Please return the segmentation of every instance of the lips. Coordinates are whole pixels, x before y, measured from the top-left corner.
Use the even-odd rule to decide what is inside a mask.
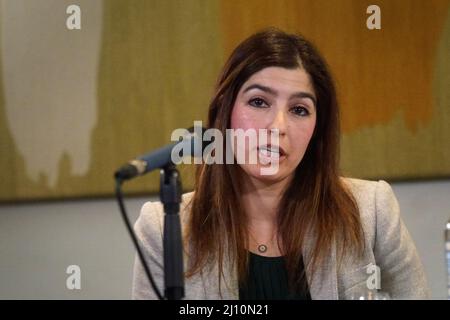
[[[259,156],[259,160],[262,165],[267,165],[271,163],[279,163],[285,159],[286,158],[286,154],[283,148],[269,144],[269,145],[260,146],[257,148]]]
[[[259,151],[265,155],[268,156],[274,155],[278,155],[280,157],[285,156],[286,154],[283,148],[279,146],[275,146],[268,144],[269,145],[260,146],[258,147],[258,151]]]

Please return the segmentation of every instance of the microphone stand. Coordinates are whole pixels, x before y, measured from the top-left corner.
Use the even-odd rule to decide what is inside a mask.
[[[183,251],[180,218],[179,214],[182,189],[178,171],[174,165],[169,165],[160,170],[160,199],[163,205],[165,214],[164,219],[164,234],[163,238],[164,264],[165,295],[168,300],[181,300],[184,296],[184,282]]]

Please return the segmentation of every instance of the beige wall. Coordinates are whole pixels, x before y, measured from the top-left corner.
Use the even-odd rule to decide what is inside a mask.
[[[368,30],[366,26],[368,0],[320,0],[252,1],[206,0],[172,1],[150,0],[86,0],[77,2],[81,9],[81,30],[67,30],[65,23],[68,0],[1,0],[0,125],[1,167],[8,168],[0,182],[0,200],[47,198],[88,197],[111,194],[113,172],[125,161],[167,143],[173,129],[192,126],[194,120],[205,120],[207,107],[219,69],[234,46],[256,30],[272,25],[291,32],[300,32],[315,42],[328,61],[335,76],[342,108],[342,167],[347,175],[363,178],[382,178],[399,180],[450,176],[450,90],[450,0],[421,1],[381,0],[377,2],[381,9],[381,30]],[[130,183],[127,190],[133,192],[157,191],[159,177],[156,173]],[[191,170],[185,166],[182,179],[186,187],[192,187]]]
[[[0,205],[0,299],[126,299],[130,298],[134,249],[120,217],[117,204],[112,199],[96,200],[72,201],[15,205]],[[423,262],[432,292],[432,298],[439,299],[446,299],[446,277],[443,232],[446,221],[450,218],[450,179],[436,182],[399,183],[392,186],[398,198],[403,218],[415,242]],[[66,289],[66,267],[73,264],[79,265],[81,269],[81,291]],[[144,202],[152,198],[133,198],[126,201],[130,216],[134,220]]]
[[[274,25],[290,31],[300,31],[314,40],[329,60],[337,78],[343,109],[343,168],[353,176],[407,178],[450,175],[449,123],[450,109],[450,26],[449,1],[379,1],[382,11],[382,32],[365,30],[365,6],[371,1],[285,1],[283,6],[277,1],[238,1],[218,0],[166,1],[78,0],[82,13],[82,30],[69,31],[65,27],[67,0],[0,0],[0,169],[0,199],[58,198],[62,201],[0,205],[0,298],[85,298],[128,298],[130,293],[133,249],[120,219],[116,203],[109,198],[101,200],[96,196],[112,194],[112,171],[125,160],[166,143],[173,128],[190,126],[194,120],[203,119],[215,78],[223,61],[238,41],[263,26]],[[422,256],[435,298],[444,298],[446,285],[442,232],[445,222],[450,216],[449,179],[441,181],[394,183],[404,217]],[[68,291],[65,286],[65,268],[71,264],[79,264],[82,270],[82,291]],[[128,191],[145,192],[157,189],[158,176],[156,172],[127,186]],[[135,217],[145,197],[128,201],[130,213]],[[92,200],[67,200],[75,196],[93,196]],[[183,180],[188,187],[190,170],[186,170]]]

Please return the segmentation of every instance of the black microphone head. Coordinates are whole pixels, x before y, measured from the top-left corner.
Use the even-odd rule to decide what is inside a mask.
[[[114,175],[115,179],[123,180],[127,180],[132,178],[138,175],[139,174],[136,166],[133,165],[128,163],[116,171]]]
[[[125,165],[115,172],[114,177],[118,180],[127,180],[146,173],[155,169],[164,167],[170,164],[177,164],[172,158],[172,153],[173,149],[181,146],[181,151],[180,158],[184,156],[191,156],[196,157],[201,156],[205,148],[210,142],[208,141],[203,141],[203,136],[206,129],[200,126],[194,126],[186,130],[190,133],[182,138],[181,136],[179,141],[168,145],[141,156]],[[182,155],[185,148],[190,151]]]

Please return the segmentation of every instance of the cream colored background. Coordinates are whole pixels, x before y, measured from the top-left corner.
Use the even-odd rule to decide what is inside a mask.
[[[241,6],[240,2],[195,1],[194,16],[177,2],[133,1],[137,7],[130,7],[128,2],[108,1],[108,6],[100,6],[101,1],[80,1],[83,17],[82,32],[65,30],[65,2],[2,0],[0,9],[2,54],[0,68],[0,166],[3,170],[0,179],[0,198],[13,200],[57,198],[57,201],[0,204],[0,299],[126,299],[130,297],[134,251],[119,215],[117,205],[111,197],[99,200],[98,195],[110,195],[112,188],[111,171],[129,158],[165,143],[171,130],[171,118],[180,126],[186,126],[193,120],[178,111],[187,108],[195,119],[201,119],[215,77],[222,61],[242,34],[234,33],[218,40],[218,30],[227,31],[226,25],[236,25],[237,31],[246,33],[266,23],[293,24],[292,19],[284,23],[285,11],[296,13],[290,1],[280,2],[277,10],[263,3],[249,18],[253,3],[240,10],[242,16],[226,10],[227,6]],[[448,106],[449,82],[448,61],[448,10],[440,10],[448,1],[394,1],[389,8],[386,1],[381,1],[383,22],[382,26],[391,32],[413,28],[411,32],[395,36],[391,45],[403,35],[412,47],[406,47],[416,64],[410,65],[399,50],[378,48],[366,63],[383,63],[386,50],[400,62],[396,77],[405,69],[412,69],[407,77],[417,76],[417,84],[424,83],[424,73],[414,69],[418,65],[435,63],[428,69],[434,91],[428,91],[434,102],[428,103],[421,90],[400,94],[398,87],[388,88],[397,98],[418,101],[413,105],[404,104],[405,109],[377,116],[388,116],[383,122],[363,123],[347,112],[344,129],[344,163],[351,164],[356,176],[381,175],[380,167],[386,175],[406,170],[414,176],[448,176],[448,171],[437,169],[448,168],[448,110],[435,107]],[[450,215],[449,178],[439,181],[394,183],[393,187],[399,199],[404,219],[416,243],[430,281],[433,297],[443,299],[447,296],[443,236],[443,228]],[[11,94],[12,83],[4,66],[5,21],[12,18],[4,13],[6,4],[28,15],[39,12],[31,21],[15,21],[17,32],[33,46],[22,47],[12,59],[39,59],[25,68],[16,61],[16,67],[37,77],[33,87]],[[16,114],[20,121],[27,121],[22,130],[46,130],[53,134],[52,120],[59,110],[68,110],[54,118],[65,125],[58,128],[62,133],[39,142],[40,134],[25,136],[32,140],[19,143],[47,157],[61,156],[56,166],[50,160],[42,166],[19,148],[6,113],[6,99],[15,93],[17,97],[31,97],[28,102],[45,101],[35,106],[33,119],[21,119],[13,107],[8,115]],[[297,1],[333,21],[333,26],[310,25],[310,32],[327,31],[330,36],[317,41],[333,40],[345,50],[348,37],[333,37],[336,27],[332,15],[344,20],[356,13],[347,9],[353,4],[365,5],[364,1],[343,2],[342,9],[332,8],[321,10],[321,1]],[[421,38],[429,34],[424,21],[441,21],[446,27],[438,35],[435,50],[428,53],[432,58],[427,63],[420,58]],[[82,291],[70,291],[65,288],[66,269],[69,264],[79,264],[82,272]],[[344,111],[355,91],[360,92],[365,106],[372,105],[373,99],[364,98],[364,87],[353,87],[340,80],[344,104]],[[156,189],[157,174],[152,174],[128,188],[136,193]],[[81,121],[80,128],[90,136],[89,143],[82,139],[71,144],[72,125],[90,113],[87,121]],[[127,207],[132,217],[136,218],[140,207],[149,197],[127,198]],[[96,70],[87,69],[82,80],[73,85],[71,75],[77,76],[89,63],[101,63]],[[341,61],[336,67],[354,69],[354,59],[360,62],[364,60],[356,51],[356,58]],[[424,7],[414,11],[412,6],[428,5],[441,12],[439,16],[430,18]],[[157,67],[158,57],[164,57],[161,47],[173,48],[169,59]],[[202,57],[194,60],[194,71],[188,72],[183,57]],[[383,91],[380,102],[383,110],[389,112],[387,93]],[[372,82],[374,92],[384,89],[382,81]],[[144,48],[141,41],[151,39],[159,44]],[[106,28],[122,28],[122,32],[116,31],[105,38]],[[166,32],[177,29],[180,38],[167,37]],[[73,41],[82,41],[70,52],[64,51]],[[216,57],[209,70],[204,62],[212,56]],[[53,144],[54,139],[64,140],[64,156],[62,145]],[[192,35],[201,31],[206,35],[199,40]],[[104,55],[116,45],[116,55]],[[406,88],[405,79],[401,78],[395,83]],[[102,44],[94,42],[100,29]],[[185,86],[179,87],[176,81],[180,75]],[[94,199],[66,199],[86,195]],[[157,15],[164,17],[165,24],[157,23]],[[88,143],[91,149],[84,155],[82,150]],[[46,89],[51,84],[57,98]],[[155,87],[149,83],[153,77],[158,80]],[[359,22],[352,21],[350,27],[358,28]],[[175,71],[163,75],[174,64]],[[433,158],[440,167],[431,167]],[[51,183],[54,173],[56,177],[55,188]],[[69,73],[63,65],[73,65]],[[55,50],[51,41],[62,46]],[[141,27],[133,29],[131,20]],[[153,67],[142,65],[152,60]],[[132,53],[143,52],[139,59]],[[89,175],[83,175],[87,163]],[[35,173],[41,167],[36,183]],[[59,81],[51,80],[60,73]],[[382,43],[385,35],[377,35]],[[211,50],[210,43],[220,49]],[[97,76],[97,86],[91,85]],[[401,158],[400,162],[385,162]],[[151,107],[164,105],[167,109]],[[14,36],[7,41],[18,41]],[[264,10],[273,11],[269,16]]]
[[[1,167],[5,169],[0,180],[0,201],[110,196],[113,188],[112,174],[124,161],[168,143],[172,129],[192,126],[194,120],[204,120],[216,77],[226,57],[240,41],[257,30],[272,25],[290,32],[300,32],[315,42],[328,61],[335,76],[342,109],[342,169],[346,175],[363,178],[397,180],[444,178],[450,176],[450,30],[450,9],[448,0],[419,1],[381,0],[376,3],[381,7],[382,30],[367,30],[366,25],[368,0],[340,0],[231,1],[219,0],[159,1],[79,0],[82,16],[82,30],[67,30],[65,25],[67,1],[47,0],[1,0],[0,125]],[[144,178],[135,180],[125,186],[127,191],[134,194],[156,192],[159,185],[159,173],[153,172]],[[192,167],[181,167],[185,190],[192,188]]]

